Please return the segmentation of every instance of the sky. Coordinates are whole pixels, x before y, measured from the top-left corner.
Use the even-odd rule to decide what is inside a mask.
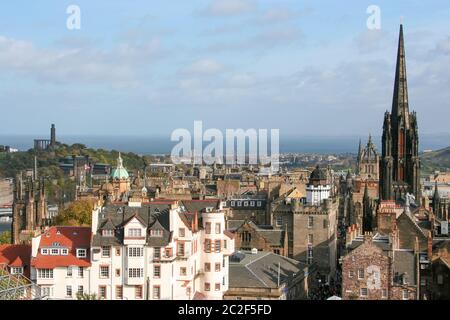
[[[243,128],[280,129],[281,135],[299,136],[380,135],[384,112],[391,109],[398,35],[400,20],[404,25],[409,87],[410,109],[417,111],[420,133],[425,134],[449,133],[450,107],[450,3],[446,0],[370,0],[323,1],[313,0],[172,0],[168,1],[134,0],[43,0],[39,1],[17,0],[2,3],[0,9],[0,135],[15,134],[48,135],[50,124],[55,122],[59,135],[119,135],[164,136],[179,128],[193,129],[194,120],[202,120],[204,128],[232,129]],[[80,9],[80,29],[67,29],[67,7],[76,4]],[[371,15],[366,11],[371,4],[380,7],[380,30],[369,30],[367,22]]]

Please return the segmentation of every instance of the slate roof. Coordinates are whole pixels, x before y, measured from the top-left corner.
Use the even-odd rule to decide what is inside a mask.
[[[212,207],[218,210],[220,201],[216,199],[209,199],[207,200],[183,200],[182,203],[188,212],[194,213],[195,212],[202,212],[205,208],[210,207]]]
[[[147,244],[150,246],[166,246],[170,241],[171,234],[170,229],[169,213],[171,202],[157,202],[153,203],[143,203],[141,207],[131,207],[116,203],[110,203],[105,205],[99,213],[98,219],[100,228],[93,238],[92,246],[113,246],[121,245],[123,242],[123,228],[126,224],[128,222],[135,217],[143,223],[144,225],[149,226],[148,230],[159,228],[163,230],[163,237],[151,237],[147,234]],[[115,235],[112,237],[104,237],[101,232],[105,225],[109,228],[115,227]]]
[[[294,277],[300,273],[304,276],[306,265],[293,259],[285,257],[269,252],[258,252],[256,255],[246,251],[240,252],[243,256],[243,258],[240,262],[230,260],[229,279],[229,288],[278,288],[278,267],[280,264],[280,284],[289,283]]]

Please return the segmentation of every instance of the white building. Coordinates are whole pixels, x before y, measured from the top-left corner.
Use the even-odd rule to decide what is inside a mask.
[[[306,186],[307,204],[314,205],[320,205],[325,199],[329,199],[331,191],[331,186],[328,182],[327,176],[325,171],[321,169],[317,166],[313,171],[310,176],[309,182]]]
[[[75,299],[78,292],[93,294],[102,299],[120,300],[125,299],[222,299],[224,292],[228,290],[229,257],[234,251],[234,242],[233,235],[225,230],[225,218],[221,203],[216,200],[211,201],[159,202],[143,203],[139,206],[122,203],[107,204],[94,210],[92,220],[92,228],[72,227],[52,227],[45,233],[33,239],[32,246],[31,278],[42,288],[44,294],[50,298],[59,299]]]
[[[188,212],[180,202],[155,202],[145,203],[138,207],[125,206],[121,204],[110,204],[98,209],[93,217],[92,230],[93,236],[92,249],[92,272],[91,287],[97,287],[98,296],[104,299],[147,299],[155,300],[164,299],[222,299],[224,293],[228,288],[228,257],[234,252],[234,241],[230,233],[225,232],[225,217],[221,207],[208,207],[208,202],[204,201],[205,207],[199,212]],[[216,200],[209,204],[218,204]]]
[[[31,270],[30,274],[31,280],[35,281],[41,288],[41,293],[45,298],[52,299],[76,299],[77,293],[86,293],[91,291],[89,284],[91,263],[89,257],[91,233],[90,228],[86,227],[51,227],[44,233],[32,239],[31,260]]]

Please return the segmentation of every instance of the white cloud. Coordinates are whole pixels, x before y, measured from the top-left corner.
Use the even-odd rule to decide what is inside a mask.
[[[215,0],[205,9],[204,14],[208,15],[219,16],[231,16],[243,14],[251,12],[255,10],[257,6],[255,1],[247,0]]]
[[[47,82],[56,84],[77,83],[81,84],[92,83],[98,83],[114,85],[118,84],[122,85],[127,84],[132,85],[136,84],[136,78],[138,71],[142,68],[142,64],[147,65],[156,58],[161,50],[161,44],[159,39],[152,39],[146,43],[121,43],[108,51],[98,49],[85,43],[80,47],[43,49],[35,46],[32,42],[18,40],[0,36],[0,70],[31,78],[40,82]]]
[[[190,65],[185,68],[185,69],[181,71],[186,74],[200,76],[208,76],[215,75],[221,72],[224,68],[225,67],[213,59],[203,59],[194,62]]]

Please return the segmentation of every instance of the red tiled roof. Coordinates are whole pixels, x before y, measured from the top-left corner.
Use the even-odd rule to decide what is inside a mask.
[[[41,235],[38,252],[36,257],[32,258],[31,263],[33,267],[40,269],[52,269],[57,267],[78,266],[86,267],[91,266],[89,256],[91,236],[91,229],[88,227],[51,227],[47,232]],[[59,243],[59,247],[68,249],[69,251],[68,255],[42,255],[40,248],[55,247],[53,243]],[[87,258],[76,258],[76,249],[83,249],[81,248],[87,249]]]
[[[30,274],[30,269],[31,249],[31,245],[12,245],[6,244],[8,245],[0,245],[0,264],[5,264],[11,267],[24,267],[24,275],[29,278]]]

